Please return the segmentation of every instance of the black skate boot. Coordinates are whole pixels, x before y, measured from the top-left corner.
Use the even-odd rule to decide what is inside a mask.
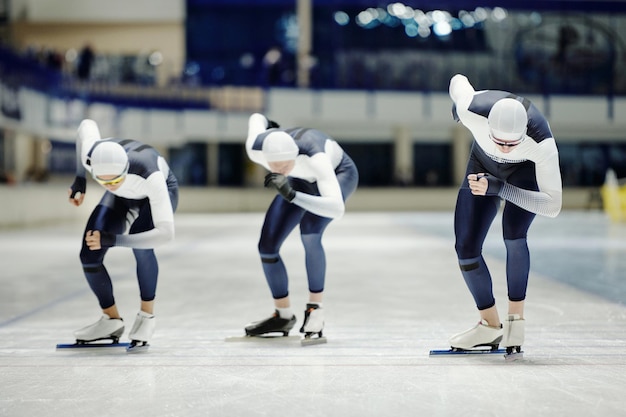
[[[254,322],[245,327],[246,336],[262,336],[271,333],[282,333],[285,338],[296,323],[296,319],[295,315],[288,319],[281,318],[277,310],[272,316],[264,320]]]

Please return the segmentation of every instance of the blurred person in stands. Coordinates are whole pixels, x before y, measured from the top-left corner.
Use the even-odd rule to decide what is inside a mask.
[[[90,80],[91,76],[91,72],[95,58],[95,53],[91,45],[87,43],[83,47],[80,51],[78,56],[77,71],[77,77],[82,81],[86,81]]]

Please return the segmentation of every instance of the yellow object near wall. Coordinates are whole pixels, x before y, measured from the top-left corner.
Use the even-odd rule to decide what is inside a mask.
[[[620,185],[615,177],[613,172],[608,172],[606,180],[600,191],[602,198],[604,210],[613,222],[619,222],[626,221],[626,185]]]

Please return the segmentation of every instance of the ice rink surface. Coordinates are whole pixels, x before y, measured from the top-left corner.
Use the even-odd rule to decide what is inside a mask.
[[[626,224],[611,224],[601,211],[563,212],[557,219],[537,218],[530,231],[531,272],[526,311],[525,360],[508,363],[499,355],[429,357],[429,349],[447,348],[448,336],[475,325],[478,315],[458,269],[454,249],[451,212],[379,213],[349,213],[329,226],[325,239],[328,265],[325,303],[327,344],[301,347],[298,339],[250,342],[225,342],[226,337],[242,335],[245,324],[269,316],[274,309],[256,251],[262,213],[235,214],[177,215],[177,238],[174,244],[159,249],[160,277],[156,308],[158,326],[148,354],[129,355],[121,347],[102,350],[55,350],[55,344],[73,342],[73,331],[97,320],[101,312],[83,276],[78,257],[83,224],[0,231],[0,417],[31,416],[310,416],[314,417],[389,416],[623,416],[626,411]],[[139,306],[134,260],[128,248],[112,248],[105,262],[113,278],[118,307],[126,320],[125,340]],[[297,336],[307,295],[303,251],[297,234],[292,234],[281,252],[290,272],[291,296],[299,321],[292,334]],[[498,216],[483,250],[494,279],[494,287],[501,316],[505,314],[504,248]]]

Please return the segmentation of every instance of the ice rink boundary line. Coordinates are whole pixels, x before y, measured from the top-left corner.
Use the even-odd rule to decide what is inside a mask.
[[[24,319],[39,313],[47,309],[54,307],[67,301],[77,297],[88,291],[88,287],[83,289],[77,290],[71,293],[51,301],[40,306],[18,315],[2,322],[0,322],[0,328],[6,327],[16,322]]]
[[[49,302],[6,320],[0,322],[0,329],[19,321],[39,313],[49,308],[51,308],[70,300],[90,290],[87,284],[85,288],[78,290]],[[167,253],[159,256],[159,260],[165,260],[177,255],[173,252],[171,253]],[[186,247],[198,246],[198,242],[193,242],[186,245]],[[134,274],[135,269],[133,265],[132,270]]]

